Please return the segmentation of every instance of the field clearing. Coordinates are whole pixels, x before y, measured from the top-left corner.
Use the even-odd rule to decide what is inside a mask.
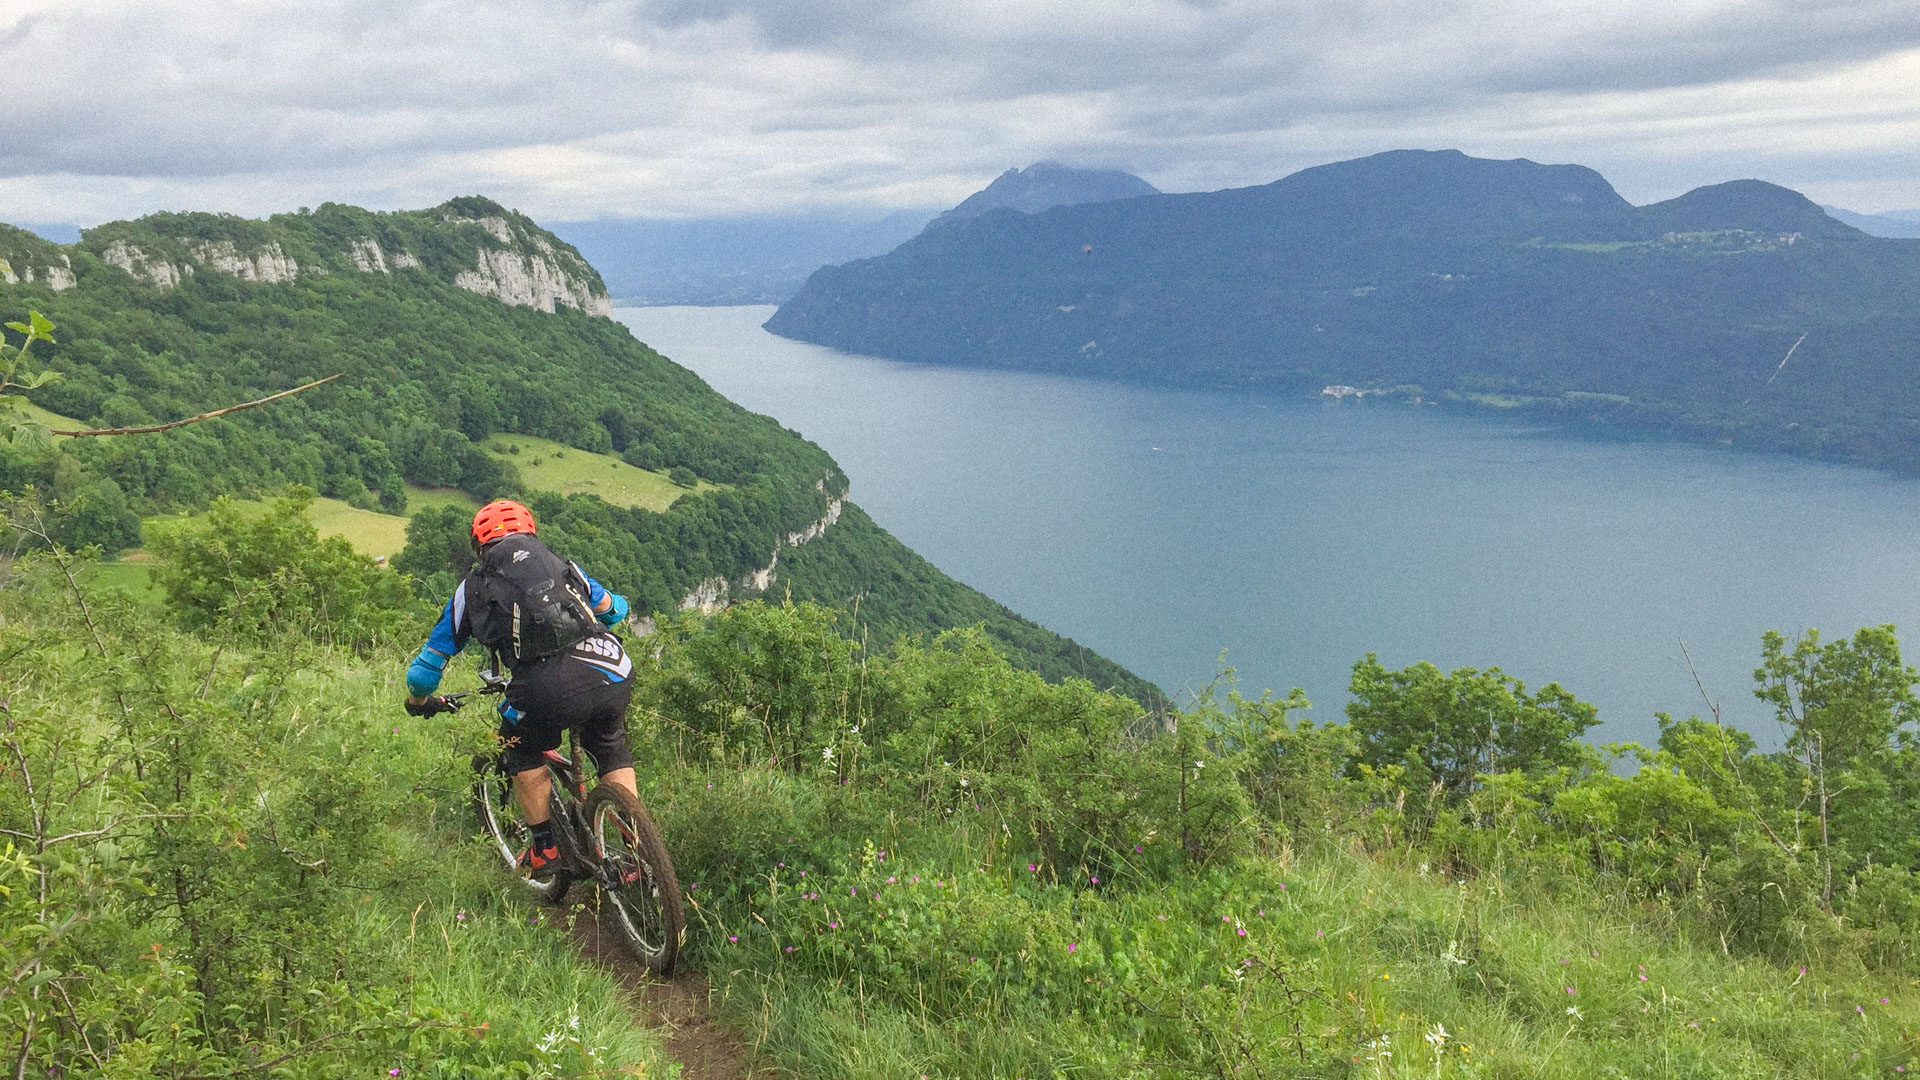
[[[358,553],[375,557],[392,557],[405,546],[407,517],[359,509],[337,499],[317,497],[309,508],[308,517],[322,537],[340,536],[346,539]],[[240,499],[234,501],[249,513],[263,512],[268,504],[265,500]],[[148,519],[144,524],[173,519],[162,517]],[[200,521],[205,515],[189,515],[189,520]]]
[[[10,396],[7,400],[11,402],[12,416],[7,418],[4,413],[0,416],[11,420],[22,418],[53,428],[75,430],[87,428],[91,425],[77,419],[53,412],[17,396]]]
[[[610,455],[589,453],[547,439],[523,435],[494,435],[481,444],[499,458],[513,463],[529,488],[567,494],[592,494],[615,506],[664,511],[688,491],[714,490],[717,486],[702,480],[691,490],[677,486],[663,473],[640,469]]]
[[[422,510],[452,507],[470,512],[478,509],[481,504],[478,500],[466,492],[456,488],[429,488],[407,483],[404,487],[407,497],[407,516],[411,517]]]
[[[80,567],[78,576],[82,585],[92,588],[120,589],[139,599],[156,602],[163,598],[152,579],[152,561],[142,553],[131,553],[129,557],[111,562],[89,562]]]

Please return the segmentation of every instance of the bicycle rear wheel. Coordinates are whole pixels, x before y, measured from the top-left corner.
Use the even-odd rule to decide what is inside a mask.
[[[573,879],[565,869],[560,869],[550,878],[543,880],[531,878],[517,860],[530,844],[530,833],[522,819],[510,778],[503,773],[496,756],[480,755],[473,758],[474,774],[471,796],[477,825],[508,869],[514,872],[533,895],[549,903],[561,903]]]
[[[592,847],[599,864],[598,877],[626,939],[639,960],[655,974],[670,975],[683,944],[685,931],[681,897],[672,863],[654,825],[636,797],[621,788],[603,783],[595,788],[584,806]]]

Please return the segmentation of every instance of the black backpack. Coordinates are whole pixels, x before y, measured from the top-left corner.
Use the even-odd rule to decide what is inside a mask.
[[[472,636],[500,656],[518,665],[556,655],[602,629],[588,602],[589,586],[577,569],[532,534],[510,534],[483,547],[478,567],[469,575],[468,598]]]

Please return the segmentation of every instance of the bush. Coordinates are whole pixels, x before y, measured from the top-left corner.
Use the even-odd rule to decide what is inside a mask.
[[[252,644],[295,638],[349,646],[366,651],[415,631],[419,616],[404,578],[382,568],[338,537],[320,539],[305,515],[314,495],[298,489],[255,514],[223,496],[200,522],[184,519],[154,528],[155,582],[165,593],[169,611],[181,626],[232,642]]]

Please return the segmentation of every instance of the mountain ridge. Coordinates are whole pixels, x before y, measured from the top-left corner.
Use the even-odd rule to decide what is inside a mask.
[[[1395,151],[1304,170],[1263,186],[1058,208],[1036,215],[996,213],[923,234],[884,257],[821,270],[765,324],[770,331],[807,342],[901,360],[1035,370],[1187,385],[1313,393],[1328,385],[1394,389],[1408,400],[1482,402],[1743,445],[1920,470],[1920,309],[1920,244],[1872,237],[1831,218],[1799,193],[1758,180],[1711,185],[1660,203],[1635,208],[1590,168],[1471,158],[1456,151]],[[1791,368],[1775,376],[1782,355],[1805,334]]]

